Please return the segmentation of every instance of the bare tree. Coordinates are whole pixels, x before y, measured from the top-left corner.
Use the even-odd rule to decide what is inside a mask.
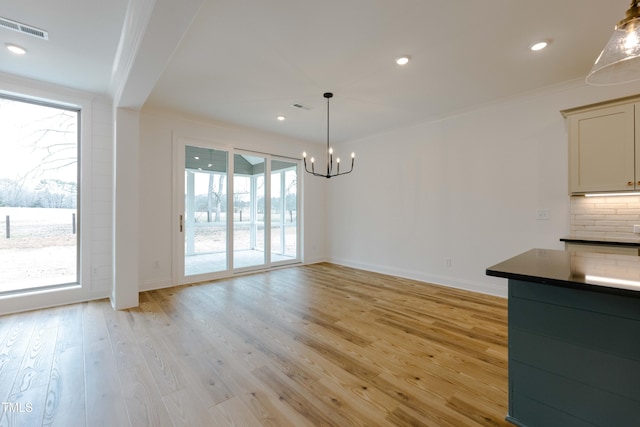
[[[27,144],[31,149],[32,153],[41,156],[42,161],[26,174],[37,176],[43,172],[59,170],[65,167],[77,164],[77,125],[78,113],[65,110],[57,110],[54,114],[29,123],[29,127],[35,127],[35,129],[23,138],[23,144]]]
[[[51,184],[43,185],[43,180],[55,182],[56,191],[64,191],[75,188],[77,179],[77,168],[74,167],[78,161],[78,136],[77,132],[78,122],[78,112],[52,107],[37,105],[0,97],[0,131],[6,151],[1,154],[20,167],[19,171],[8,164],[4,176],[0,176],[3,182],[0,188],[0,202],[12,206],[35,206],[43,200],[51,200]],[[68,201],[69,197],[75,198],[76,193],[70,193],[62,197],[65,207],[70,207]],[[63,172],[67,167],[72,167],[70,171]],[[67,182],[61,180],[66,175]],[[15,175],[9,173],[13,168]],[[37,194],[41,191],[48,194]]]
[[[226,175],[222,174],[215,174],[213,173],[209,175],[207,203],[207,222],[212,222],[211,219],[214,205],[215,203],[215,222],[219,222],[221,214],[225,183],[225,179]],[[215,176],[219,177],[218,178],[217,189],[215,183]]]
[[[289,212],[290,218],[290,222],[293,223],[294,222],[293,215],[293,211],[297,209],[297,194],[295,190],[297,190],[297,179],[293,179],[289,184],[286,189],[285,194],[285,202],[286,208]]]

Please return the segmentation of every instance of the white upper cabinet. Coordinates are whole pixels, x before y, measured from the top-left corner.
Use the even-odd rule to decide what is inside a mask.
[[[640,145],[635,134],[637,128],[640,133],[640,102],[635,98],[622,102],[620,101],[563,111],[563,115],[568,118],[569,142],[569,190],[573,195],[593,192],[630,191],[640,189]]]

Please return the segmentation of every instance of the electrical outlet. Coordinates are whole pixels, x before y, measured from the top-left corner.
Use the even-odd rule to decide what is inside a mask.
[[[452,262],[451,258],[446,258],[445,260],[445,264],[447,268],[450,268],[452,266]]]
[[[634,225],[633,228],[633,233],[640,234],[640,225]]]
[[[159,269],[159,262],[158,260],[154,260],[153,263],[153,269]]]

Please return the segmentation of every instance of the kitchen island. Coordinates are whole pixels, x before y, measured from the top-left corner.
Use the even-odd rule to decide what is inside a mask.
[[[527,427],[578,426],[640,426],[640,257],[633,256],[537,249],[533,249],[487,269],[485,274],[508,279],[509,385],[509,407],[506,419],[515,425]]]

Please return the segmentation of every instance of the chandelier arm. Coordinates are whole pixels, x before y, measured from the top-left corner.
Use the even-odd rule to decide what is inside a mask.
[[[352,158],[351,166],[350,170],[344,172],[340,172],[334,173],[329,173],[325,174],[317,173],[313,170],[309,171],[306,162],[306,158],[304,162],[305,170],[306,172],[314,176],[328,178],[344,175],[351,173],[353,170],[354,165],[354,161]]]

